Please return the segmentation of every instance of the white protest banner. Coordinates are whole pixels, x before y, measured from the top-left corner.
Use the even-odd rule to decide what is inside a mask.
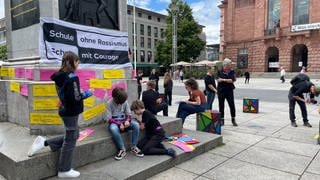
[[[46,64],[49,63],[60,63],[64,52],[71,51],[77,54],[80,60],[80,67],[100,67],[113,69],[114,68],[132,67],[128,57],[128,36],[126,32],[115,31],[75,24],[52,18],[48,17],[40,17],[40,36],[39,41],[40,63]]]

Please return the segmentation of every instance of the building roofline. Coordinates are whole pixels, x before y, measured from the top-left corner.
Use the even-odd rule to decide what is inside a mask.
[[[169,16],[156,12],[155,12],[151,10],[144,9],[136,6],[136,10],[138,10],[146,13],[153,14],[159,16],[163,16],[161,17],[165,18]],[[133,6],[128,4],[127,5],[128,9],[131,8],[129,9],[133,9]]]

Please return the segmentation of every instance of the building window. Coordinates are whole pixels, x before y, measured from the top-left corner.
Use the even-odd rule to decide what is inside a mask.
[[[152,20],[152,16],[149,15],[148,18],[150,20]]]
[[[6,31],[0,31],[0,43],[1,45],[6,43]]]
[[[308,24],[309,22],[309,0],[294,0],[294,7],[293,24],[295,25],[304,24]]]
[[[156,19],[158,20],[156,21],[161,22],[161,19],[159,18]]]
[[[237,67],[241,69],[249,67],[248,66],[248,50],[247,48],[243,48],[238,50],[237,66]]]
[[[130,15],[131,15],[131,10],[127,10],[127,14]]]
[[[164,31],[164,29],[160,29],[161,37],[163,39],[165,34]]]
[[[255,4],[255,0],[236,0],[235,2],[235,6],[236,8],[240,8],[254,5]]]
[[[141,62],[145,62],[145,53],[142,49],[140,52],[140,60]]]
[[[154,47],[157,47],[158,39],[154,39]]]
[[[142,13],[138,13],[138,17],[142,17]]]
[[[274,29],[278,26],[280,26],[280,0],[269,0],[268,9],[268,30]]]
[[[144,37],[140,37],[140,47],[144,48]]]
[[[148,51],[147,57],[149,63],[152,59],[152,52],[150,51]]]
[[[148,38],[148,48],[152,49],[151,48],[151,38]]]
[[[154,37],[158,37],[158,28],[156,27],[154,27]]]
[[[151,36],[151,26],[148,26],[148,28],[147,26],[148,36]]]
[[[144,35],[144,25],[142,24],[140,24],[140,35]]]

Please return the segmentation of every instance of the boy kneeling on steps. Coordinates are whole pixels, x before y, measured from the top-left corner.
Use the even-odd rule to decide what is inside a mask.
[[[135,100],[132,104],[131,106],[131,110],[137,115],[142,115],[142,120],[140,123],[140,127],[141,129],[145,129],[146,134],[144,138],[140,140],[137,146],[140,148],[145,155],[168,155],[172,157],[176,157],[176,153],[174,149],[170,148],[166,149],[162,143],[161,143],[165,138],[165,132],[161,125],[154,115],[152,113],[145,109],[143,102],[139,100]]]

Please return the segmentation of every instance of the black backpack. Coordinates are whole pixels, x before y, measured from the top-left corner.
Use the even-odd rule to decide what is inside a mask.
[[[296,76],[292,78],[290,82],[292,86],[295,86],[301,82],[307,81],[310,82],[310,80],[309,76],[308,76],[305,74],[300,74],[296,75]]]

